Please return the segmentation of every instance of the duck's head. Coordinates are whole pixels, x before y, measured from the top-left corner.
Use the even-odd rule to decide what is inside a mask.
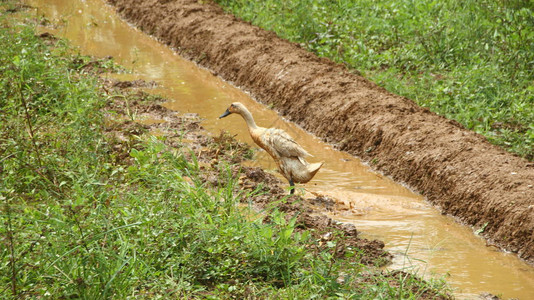
[[[244,105],[242,103],[238,102],[235,102],[231,104],[224,113],[220,116],[219,115],[219,119],[223,118],[233,113],[242,114],[242,112],[246,111],[246,109]]]

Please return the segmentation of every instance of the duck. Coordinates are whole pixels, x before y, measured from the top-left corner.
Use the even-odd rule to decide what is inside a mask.
[[[281,129],[273,128],[266,128],[257,126],[251,113],[241,102],[233,102],[219,118],[220,119],[224,118],[232,114],[239,114],[245,121],[251,137],[256,144],[267,152],[274,160],[278,164],[279,172],[288,180],[290,187],[290,195],[294,193],[295,183],[305,183],[310,181],[324,164],[324,162],[314,163],[308,163],[304,157],[312,156],[298,144],[291,136]]]

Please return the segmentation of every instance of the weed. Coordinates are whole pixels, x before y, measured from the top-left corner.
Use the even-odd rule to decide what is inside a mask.
[[[485,230],[489,223],[490,222],[485,222],[479,229],[475,230],[475,234],[478,235],[482,234]]]

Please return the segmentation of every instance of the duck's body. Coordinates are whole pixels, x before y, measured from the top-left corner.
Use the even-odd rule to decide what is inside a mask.
[[[222,118],[232,113],[240,114],[246,122],[251,136],[255,143],[266,151],[275,161],[278,165],[280,172],[289,182],[292,188],[290,193],[294,193],[294,183],[305,183],[311,180],[321,167],[324,162],[310,164],[306,162],[305,157],[310,155],[285,132],[283,130],[272,128],[265,128],[257,126],[251,114],[242,103],[237,102],[232,104],[220,118]]]

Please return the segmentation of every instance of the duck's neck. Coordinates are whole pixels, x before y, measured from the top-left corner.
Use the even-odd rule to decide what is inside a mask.
[[[258,128],[255,122],[251,113],[246,109],[244,109],[241,114],[241,115],[246,122],[246,123],[250,130],[251,129],[256,129]]]

